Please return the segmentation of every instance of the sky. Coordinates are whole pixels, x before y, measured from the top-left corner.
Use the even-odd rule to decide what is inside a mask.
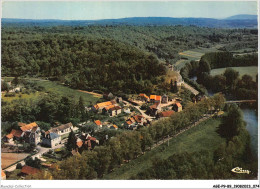
[[[2,18],[40,19],[50,19],[73,20],[86,20],[109,19],[132,17],[193,17],[216,18],[224,18],[239,14],[257,14],[257,1],[203,1],[153,1],[117,1],[119,2],[112,1],[64,1],[12,1],[2,0]]]

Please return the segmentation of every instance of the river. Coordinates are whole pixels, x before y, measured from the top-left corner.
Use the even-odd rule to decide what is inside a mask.
[[[253,153],[257,156],[258,152],[258,117],[257,112],[253,109],[245,108],[241,108],[241,109],[243,113],[244,121],[245,121],[247,125],[246,124],[246,129],[247,129],[250,135],[251,139],[251,145]]]

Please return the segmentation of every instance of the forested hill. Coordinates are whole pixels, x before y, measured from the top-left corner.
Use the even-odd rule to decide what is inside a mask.
[[[138,17],[126,18],[114,19],[92,20],[44,20],[22,19],[14,19],[2,18],[2,26],[28,26],[32,25],[37,26],[55,26],[59,25],[70,26],[76,26],[99,25],[134,25],[143,26],[148,25],[159,26],[163,26],[168,25],[166,26],[180,25],[187,26],[191,25],[203,27],[220,28],[257,28],[257,17],[238,17],[234,17],[234,19],[231,17],[227,19],[223,19],[201,18],[183,18],[161,17]]]
[[[51,34],[44,36],[33,36],[38,39],[22,40],[15,41],[9,40],[2,40],[2,76],[34,76],[51,77],[71,86],[80,89],[84,89],[108,91],[138,92],[147,90],[151,90],[153,85],[158,83],[160,76],[165,74],[165,70],[164,66],[160,64],[155,56],[144,52],[137,48],[113,40],[97,38],[93,39],[84,37],[68,35],[56,35]]]

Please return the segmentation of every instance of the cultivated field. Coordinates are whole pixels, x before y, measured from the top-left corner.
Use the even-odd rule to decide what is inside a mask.
[[[133,160],[119,168],[114,170],[112,173],[105,175],[103,179],[110,179],[114,180],[119,179],[130,179],[132,176],[137,174],[152,165],[152,159],[156,157],[160,158],[165,159],[174,154],[186,152],[191,152],[203,150],[213,151],[222,143],[226,141],[216,133],[216,130],[221,121],[220,119],[210,119],[198,125],[170,140],[168,148],[167,142],[152,150],[147,152],[142,156],[138,157],[137,159]]]
[[[179,53],[179,55],[181,55],[183,57],[187,58],[191,60],[199,60],[200,59],[203,54],[204,56],[204,53],[194,51],[190,50],[182,52]]]
[[[29,155],[31,154],[25,153],[1,153],[1,167],[2,169],[22,159],[23,159]]]
[[[175,65],[178,70],[180,70],[186,63],[191,61],[192,60],[199,61],[202,56],[206,53],[211,52],[217,52],[219,48],[223,47],[223,45],[222,44],[218,44],[209,48],[197,47],[199,48],[192,49],[185,51],[179,53],[180,56],[186,59],[181,59],[176,62]]]
[[[258,67],[256,66],[250,66],[246,67],[229,67],[239,72],[239,77],[242,78],[242,76],[246,74],[252,76],[253,80],[256,81],[256,76],[258,73]],[[220,68],[216,69],[212,69],[210,75],[214,76],[217,75],[223,74],[225,72],[226,68]]]

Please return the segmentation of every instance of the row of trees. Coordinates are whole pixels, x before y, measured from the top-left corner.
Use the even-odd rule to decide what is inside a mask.
[[[235,104],[227,108],[227,115],[223,117],[221,125],[219,127],[218,132],[222,137],[226,138],[226,143],[221,144],[214,152],[205,151],[193,152],[191,153],[187,152],[179,154],[175,154],[166,159],[156,158],[154,159],[151,167],[142,171],[131,179],[251,179],[257,177],[257,160],[252,155],[250,148],[250,138],[248,132],[246,131],[244,121],[243,121],[241,112]],[[230,170],[237,166],[238,166],[251,171],[250,174],[233,174]]]
[[[196,104],[190,104],[186,109],[166,120],[157,121],[149,127],[145,127],[135,131],[126,131],[112,137],[108,140],[104,142],[104,145],[95,147],[95,149],[91,151],[83,151],[80,156],[74,156],[58,163],[59,168],[51,172],[54,179],[92,179],[101,178],[105,174],[120,166],[123,162],[127,162],[132,159],[134,159],[141,155],[144,151],[151,148],[153,144],[169,136],[172,136],[181,130],[188,127],[196,121],[200,119],[205,113],[209,113],[213,109],[217,110],[223,107],[225,99],[221,94],[219,94],[211,98],[202,100],[202,101]],[[41,174],[35,175],[31,178],[37,179],[41,179]]]

